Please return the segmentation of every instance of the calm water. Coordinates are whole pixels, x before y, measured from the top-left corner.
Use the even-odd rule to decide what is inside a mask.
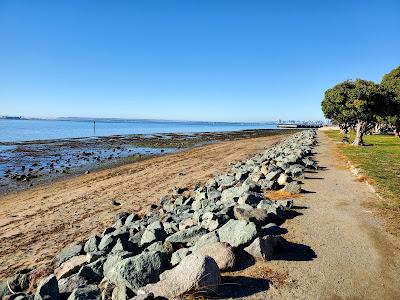
[[[177,133],[209,132],[228,131],[232,131],[248,129],[272,129],[276,128],[276,124],[259,124],[237,123],[218,123],[196,122],[177,122],[155,121],[96,121],[96,136],[124,135],[131,134]],[[3,120],[0,120],[0,142],[26,141],[56,139],[89,137],[93,135],[93,123],[90,121],[67,121],[45,120]]]

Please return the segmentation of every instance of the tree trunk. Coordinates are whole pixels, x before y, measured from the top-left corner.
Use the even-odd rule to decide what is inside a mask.
[[[348,125],[345,123],[341,123],[343,124],[339,124],[340,133],[343,135],[346,135],[348,132]]]
[[[352,144],[353,145],[355,146],[364,145],[363,138],[364,135],[366,130],[367,124],[367,122],[366,121],[358,120],[356,127],[356,136]]]
[[[400,121],[396,121],[394,125],[394,133],[395,137],[400,137]]]

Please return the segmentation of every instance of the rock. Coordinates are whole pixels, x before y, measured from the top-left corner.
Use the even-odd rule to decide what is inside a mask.
[[[232,247],[236,247],[243,246],[250,243],[255,239],[257,233],[256,224],[242,220],[232,220],[232,219],[218,230],[218,235],[221,242],[225,242],[229,243]]]
[[[116,244],[119,238],[120,239],[128,239],[129,235],[129,233],[127,232],[121,232],[120,230],[116,230],[112,232],[104,235],[99,244],[98,248],[101,252],[102,251],[110,252]]]
[[[100,237],[96,235],[92,235],[87,241],[84,246],[84,252],[88,253],[93,252],[99,251],[98,246],[100,243],[101,239]]]
[[[49,300],[47,299],[55,300],[59,300],[60,298],[58,284],[56,277],[54,275],[50,275],[39,282],[35,295],[34,299],[37,300]]]
[[[264,179],[268,181],[274,181],[278,178],[280,173],[282,172],[279,171],[271,171],[266,174],[265,173],[265,177]]]
[[[203,235],[207,233],[207,231],[203,228],[199,226],[193,226],[193,227],[180,231],[179,231],[172,235],[168,237],[167,237],[166,241],[173,243],[188,243],[192,244],[196,243],[199,238]]]
[[[68,277],[73,274],[78,272],[81,267],[86,264],[87,264],[87,259],[85,255],[79,255],[81,256],[77,256],[73,257],[54,270],[54,273],[58,281],[59,279]]]
[[[219,242],[220,240],[216,231],[212,231],[200,237],[192,248],[193,251],[195,251],[205,245],[207,245],[215,242]]]
[[[220,271],[231,271],[234,269],[235,261],[235,256],[234,249],[227,243],[216,242],[203,246],[195,252],[203,255],[212,257],[215,261],[219,267]]]
[[[264,199],[263,195],[258,193],[252,192],[245,192],[241,194],[241,195],[238,199],[238,204],[242,204],[257,205],[260,201]]]
[[[8,280],[8,284],[11,290],[16,293],[25,291],[29,288],[30,278],[30,271],[32,270],[26,269],[21,271],[20,271]]]
[[[112,253],[108,255],[105,262],[104,263],[103,268],[103,272],[104,276],[113,269],[116,264],[125,259],[133,256],[133,254],[128,252],[121,252],[117,253]]]
[[[278,178],[277,181],[278,184],[282,186],[291,181],[291,179],[287,174],[283,173],[281,173]]]
[[[226,203],[236,203],[243,191],[240,187],[233,187],[223,191],[221,195],[221,202]]]
[[[280,236],[268,235],[267,236],[258,238],[255,239],[252,244],[245,248],[244,250],[255,258],[257,258],[265,260],[271,260],[278,246],[284,242],[285,241],[283,237]]]
[[[69,277],[60,279],[58,282],[59,293],[62,294],[68,294],[72,293],[74,289],[88,285],[88,280],[78,274],[74,274],[70,276]]]
[[[171,265],[174,266],[178,265],[182,260],[185,257],[189,255],[191,251],[187,248],[181,248],[173,253],[171,259]]]
[[[292,208],[294,203],[293,199],[286,199],[284,200],[280,200],[276,201],[276,205],[280,205],[284,207],[286,209],[290,209]]]
[[[86,285],[88,286],[78,288],[74,290],[68,298],[67,300],[100,300],[100,292],[99,288],[95,285]]]
[[[82,266],[77,274],[85,278],[93,280],[100,280],[103,276],[103,266],[106,260],[106,257],[102,257],[97,260],[89,264]]]
[[[261,200],[257,206],[257,208],[263,209],[267,210],[270,209],[273,204],[273,202],[269,200]]]
[[[252,209],[243,209],[239,207],[235,207],[234,210],[234,215],[237,220],[242,220],[252,222],[256,224],[261,226],[266,224],[268,223],[270,219],[267,210],[263,209],[255,208],[257,209],[250,208]]]
[[[164,229],[162,224],[160,221],[156,221],[147,226],[147,227],[143,234],[140,242],[141,246],[149,245],[150,244],[157,241],[164,241],[167,236],[167,234]]]
[[[142,290],[145,292],[151,292],[156,296],[165,297],[169,299],[180,296],[188,292],[198,295],[201,293],[215,293],[218,291],[218,287],[220,283],[220,272],[216,263],[211,257],[194,253],[184,258],[179,265],[172,269],[163,273],[159,282],[145,286]]]
[[[111,204],[114,206],[119,206],[122,204],[116,200],[112,199],[114,200],[111,200]]]
[[[63,263],[73,257],[76,256],[80,255],[82,252],[82,245],[76,244],[72,244],[74,245],[70,245],[65,248],[56,256],[54,260],[54,264],[56,268],[60,266]]]
[[[282,191],[284,191],[291,194],[299,194],[301,191],[301,186],[297,181],[293,181],[291,182],[286,184]]]
[[[142,293],[144,294],[139,294],[129,300],[153,300],[154,298],[154,294],[152,293]]]
[[[124,285],[133,291],[149,283],[157,282],[160,274],[168,267],[168,257],[165,253],[159,252],[152,253],[144,252],[139,255],[125,259],[116,264],[105,276],[112,283],[116,285]]]
[[[189,219],[186,219],[180,223],[179,224],[179,230],[183,230],[187,229],[196,225],[196,221],[192,218],[187,218]]]
[[[115,286],[115,287],[112,292],[111,300],[123,300],[130,299],[135,296],[134,293],[125,286],[123,285],[118,285],[120,286]]]

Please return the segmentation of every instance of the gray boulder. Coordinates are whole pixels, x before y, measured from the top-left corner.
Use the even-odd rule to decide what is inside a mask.
[[[78,274],[74,274],[69,277],[60,279],[58,282],[59,293],[62,294],[68,294],[72,293],[76,288],[87,286],[89,282],[88,279],[87,279],[83,277]]]
[[[199,226],[194,226],[187,229],[180,231],[179,231],[172,235],[168,237],[167,237],[166,241],[173,243],[186,243],[195,244],[199,238],[203,235],[207,233],[207,230]]]
[[[182,260],[183,258],[187,256],[191,253],[190,249],[186,248],[181,248],[173,253],[171,257],[171,265],[174,266],[178,265]]]
[[[58,284],[56,277],[54,275],[50,275],[39,282],[35,295],[34,299],[37,300],[56,300],[60,299]]]
[[[167,236],[167,234],[164,229],[162,224],[160,221],[156,221],[147,226],[147,227],[143,234],[140,242],[141,246],[149,245],[150,244],[157,241],[164,241]]]
[[[219,242],[220,240],[216,231],[212,231],[200,237],[192,248],[193,252],[194,251],[202,247],[202,246],[210,244],[215,242]]]
[[[223,226],[218,230],[218,235],[221,242],[225,242],[229,243],[233,247],[237,247],[249,244],[254,240],[257,235],[257,229],[254,223],[242,220],[232,220],[232,219]]]
[[[100,237],[96,235],[92,235],[87,241],[84,246],[84,252],[88,253],[93,252],[99,251],[98,246],[100,243],[101,239]]]
[[[74,290],[68,298],[67,300],[100,300],[100,292],[99,288],[95,285],[86,285],[88,286],[78,288]]]
[[[284,191],[291,194],[300,194],[301,190],[301,183],[300,185],[297,181],[293,181],[288,183],[284,186],[283,191]]]
[[[78,273],[78,275],[79,275],[85,278],[93,280],[100,280],[103,276],[103,266],[106,260],[106,257],[102,257],[97,260],[91,263],[81,267]]]
[[[202,247],[194,252],[203,255],[212,257],[215,261],[219,267],[220,271],[232,271],[234,268],[236,256],[233,248],[227,243],[217,242],[202,246]]]
[[[54,260],[54,264],[56,268],[60,266],[61,264],[75,256],[77,256],[81,254],[83,249],[82,245],[76,244],[72,244],[74,245],[70,245],[65,248],[56,256]]]
[[[159,252],[152,253],[150,252],[143,252],[142,254],[122,260],[113,267],[105,276],[110,282],[116,285],[124,285],[133,291],[149,283],[157,282],[160,274],[169,266],[168,257],[165,253]]]
[[[252,209],[244,209],[239,207],[235,207],[234,210],[234,215],[237,220],[242,220],[252,222],[256,224],[261,226],[266,224],[269,223],[270,219],[267,210],[263,209],[255,208],[257,209],[250,208]]]
[[[275,252],[279,245],[283,243],[285,241],[283,237],[279,236],[269,235],[268,236],[256,238],[252,243],[252,244],[245,248],[244,250],[255,258],[262,259],[267,261],[272,259]]]
[[[139,293],[152,293],[156,296],[165,297],[169,299],[180,296],[188,292],[199,294],[215,293],[218,291],[218,287],[220,283],[220,273],[217,263],[210,257],[194,253],[184,258],[179,265],[172,269],[163,273],[159,282],[145,286]]]

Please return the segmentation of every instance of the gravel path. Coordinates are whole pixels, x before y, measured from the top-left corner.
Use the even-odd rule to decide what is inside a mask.
[[[308,173],[305,182],[304,189],[310,192],[303,197],[295,200],[295,205],[302,207],[296,211],[300,214],[284,224],[288,231],[285,238],[297,244],[293,246],[293,255],[285,255],[280,259],[264,263],[258,263],[251,268],[256,273],[270,268],[268,275],[272,280],[268,291],[255,294],[247,298],[257,299],[400,299],[400,244],[398,240],[386,232],[381,223],[363,204],[373,201],[380,201],[365,183],[358,182],[345,165],[335,154],[335,145],[320,131],[318,135],[319,144],[315,150],[319,165],[326,168],[315,173]]]

